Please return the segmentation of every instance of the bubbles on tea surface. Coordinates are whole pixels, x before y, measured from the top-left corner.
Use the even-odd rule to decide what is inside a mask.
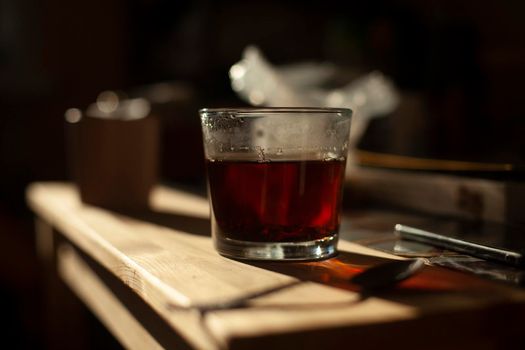
[[[329,161],[344,160],[344,157],[337,157],[339,156],[335,153],[329,152],[324,156],[323,161]]]
[[[262,147],[258,146],[255,147],[257,153],[258,161],[259,162],[269,162],[269,161],[266,156],[265,151]]]

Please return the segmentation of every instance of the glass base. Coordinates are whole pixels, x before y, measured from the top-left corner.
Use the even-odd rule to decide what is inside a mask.
[[[248,242],[219,237],[215,237],[215,247],[220,254],[229,258],[251,260],[295,261],[316,260],[326,259],[337,255],[337,248],[338,234],[334,235],[317,240],[302,242]]]

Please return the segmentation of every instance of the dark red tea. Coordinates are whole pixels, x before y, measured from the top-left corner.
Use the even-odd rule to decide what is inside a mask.
[[[207,161],[212,208],[215,219],[214,229],[217,235],[237,240],[261,242],[294,242],[315,240],[329,236],[338,231],[340,219],[339,212],[342,196],[342,183],[344,175],[345,162],[336,160],[327,161],[315,160],[299,161],[252,162],[246,161]]]

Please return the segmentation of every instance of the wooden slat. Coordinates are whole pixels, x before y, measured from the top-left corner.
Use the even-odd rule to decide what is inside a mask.
[[[347,182],[354,193],[371,202],[412,210],[433,215],[458,218],[490,221],[503,223],[510,219],[517,221],[517,217],[509,218],[507,204],[510,196],[507,192],[508,182],[461,176],[449,174],[439,174],[423,172],[415,172],[378,168],[353,166],[349,165],[347,172]]]
[[[142,326],[131,314],[127,309],[80,257],[76,254],[71,246],[66,245],[62,245],[57,252],[58,268],[61,277],[76,294],[106,326],[117,339],[128,349],[164,349]]]
[[[261,339],[279,339],[284,335],[294,337],[315,332],[339,341],[346,341],[351,330],[388,324],[403,324],[424,318],[431,327],[433,316],[449,313],[468,315],[468,310],[482,310],[488,305],[516,304],[514,319],[523,317],[524,292],[506,286],[489,283],[468,275],[437,268],[428,268],[419,276],[402,284],[403,289],[387,295],[362,300],[346,279],[357,272],[384,259],[396,257],[343,241],[339,247],[341,252],[338,258],[315,263],[244,263],[220,257],[212,247],[207,219],[208,205],[206,199],[163,187],[157,188],[152,197],[152,212],[132,215],[119,214],[81,204],[73,187],[65,183],[33,184],[28,191],[28,200],[34,211],[64,234],[69,240],[128,285],[171,325],[192,347],[206,349],[225,347],[254,348],[259,344],[265,344]],[[195,305],[225,301],[288,284],[295,286],[255,299],[253,308],[210,312],[201,319],[201,314],[190,309]],[[474,313],[470,328],[471,333],[478,327],[491,326],[492,318],[477,320]]]
[[[517,167],[509,163],[486,163],[462,161],[424,158],[373,152],[358,150],[354,154],[359,165],[370,166],[374,166],[382,168],[403,169],[437,171],[447,171],[456,172],[460,171],[471,172],[508,172],[515,171]]]

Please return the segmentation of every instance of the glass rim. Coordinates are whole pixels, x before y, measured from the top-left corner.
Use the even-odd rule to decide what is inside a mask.
[[[298,113],[305,114],[323,113],[328,114],[338,114],[350,117],[353,112],[350,108],[317,107],[230,107],[226,107],[224,108],[203,108],[199,109],[199,114],[214,114],[218,115],[228,113],[232,113],[238,115],[248,116],[261,113],[268,114],[294,114]]]

